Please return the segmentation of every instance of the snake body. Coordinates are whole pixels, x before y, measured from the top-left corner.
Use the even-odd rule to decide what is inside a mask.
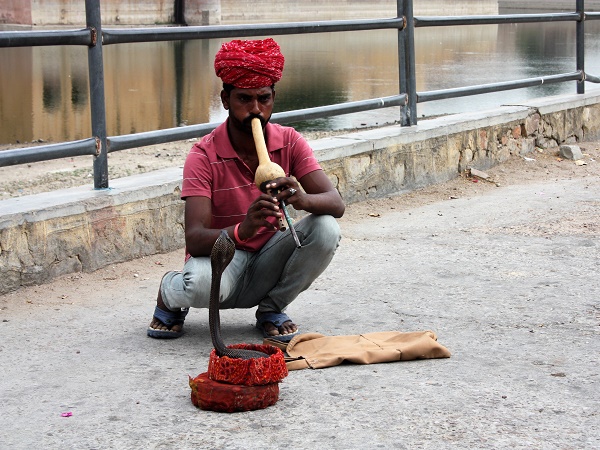
[[[263,358],[267,358],[270,356],[259,351],[243,349],[232,349],[226,347],[221,336],[219,307],[220,287],[222,275],[226,268],[233,258],[235,251],[235,244],[224,229],[220,234],[213,246],[210,257],[212,270],[209,309],[209,322],[211,338],[218,357],[226,356],[232,358],[244,359]]]

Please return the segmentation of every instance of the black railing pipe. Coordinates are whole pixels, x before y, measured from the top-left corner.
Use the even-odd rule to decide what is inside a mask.
[[[451,26],[464,25],[484,25],[497,24],[520,23],[550,22],[569,21],[575,21],[579,20],[579,13],[553,13],[551,14],[537,14],[489,15],[453,16],[437,16],[415,17],[415,27]]]
[[[542,77],[537,77],[519,80],[503,82],[499,82],[487,84],[440,90],[430,91],[418,93],[418,103],[432,101],[481,94],[530,87],[573,80],[580,81],[584,79],[584,74],[580,72],[573,72],[571,73],[561,74]]]
[[[407,105],[407,94],[402,94],[393,96],[350,102],[334,105],[330,105],[278,113],[273,114],[272,120],[277,123],[284,124],[308,120],[330,117],[333,115],[339,115],[359,112],[390,107]]]
[[[585,81],[587,81],[595,83],[600,83],[600,78],[589,74],[585,74],[584,77]]]
[[[48,145],[15,149],[0,151],[0,167],[37,162],[56,159],[88,155],[96,155],[97,151],[97,142],[93,137],[88,139]]]
[[[49,31],[4,31],[0,32],[0,48],[5,47],[44,46],[63,45],[91,45],[95,36],[94,30],[86,29],[81,30]]]
[[[102,48],[103,44],[239,37],[385,29],[398,29],[399,94],[394,96],[285,112],[273,114],[272,121],[280,123],[288,123],[399,105],[401,126],[417,125],[416,103],[534,86],[573,80],[577,81],[578,93],[583,93],[584,81],[600,83],[600,79],[584,72],[584,21],[589,20],[600,20],[600,13],[585,13],[584,0],[576,0],[576,12],[552,14],[524,14],[489,16],[413,17],[413,0],[397,0],[397,18],[381,19],[302,22],[248,25],[111,29],[101,30],[100,0],[85,0],[87,28],[82,30],[0,32],[0,47],[52,45],[89,45],[88,58],[92,131],[93,137],[80,141],[11,150],[0,152],[0,166],[4,166],[73,156],[94,155],[94,188],[101,189],[108,187],[107,152],[198,137],[208,133],[218,125],[214,122],[107,138]],[[416,89],[414,27],[494,24],[557,21],[577,21],[577,72],[419,93]]]
[[[251,37],[270,35],[281,35],[352,31],[359,31],[385,29],[398,29],[404,26],[403,18],[391,18],[389,19],[373,19],[303,22],[295,22],[260,24],[253,25],[251,29],[246,25],[193,26],[187,27],[136,28],[120,29],[104,29],[103,34],[103,45],[155,41],[191,40],[198,39]]]
[[[221,123],[209,123],[164,129],[117,136],[108,137],[108,153],[112,152],[145,146],[201,137],[209,133],[217,127]]]
[[[404,94],[388,97],[337,104],[278,113],[272,115],[271,122],[283,124],[328,117],[336,115],[353,113],[383,108],[406,105],[407,96]],[[221,123],[208,123],[206,124],[186,126],[112,137],[108,137],[108,153],[132,148],[200,137],[209,133]]]

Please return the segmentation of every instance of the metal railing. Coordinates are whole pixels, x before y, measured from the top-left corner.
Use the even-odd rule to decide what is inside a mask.
[[[396,29],[398,33],[399,95],[272,114],[272,121],[283,124],[396,106],[400,106],[400,125],[405,126],[417,125],[417,103],[432,101],[569,81],[577,81],[577,94],[585,93],[584,81],[600,83],[600,78],[584,73],[584,28],[586,20],[600,20],[600,13],[585,13],[584,0],[576,0],[576,12],[539,14],[512,14],[489,16],[440,16],[414,17],[412,0],[397,0],[397,14],[395,18],[301,22],[246,25],[102,29],[99,0],[85,0],[86,28],[79,30],[51,31],[18,31],[0,32],[0,47],[44,46],[55,45],[88,45],[88,64],[90,91],[92,137],[78,141],[0,151],[0,167],[82,155],[93,155],[94,175],[94,188],[99,189],[109,188],[107,153],[144,146],[200,137],[211,132],[220,123],[206,123],[125,135],[107,137],[102,47],[106,45],[139,42],[224,38],[390,29]],[[424,92],[416,92],[414,29],[418,27],[546,22],[576,21],[576,71],[540,77]]]

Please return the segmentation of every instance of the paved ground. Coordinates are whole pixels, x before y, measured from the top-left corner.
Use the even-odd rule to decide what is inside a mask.
[[[597,154],[588,157],[585,176],[553,176],[545,166],[537,164],[539,179],[532,178],[526,161],[519,161],[515,183],[498,187],[491,183],[460,180],[392,199],[352,205],[341,222],[345,235],[338,253],[326,273],[288,309],[303,330],[332,334],[352,334],[383,330],[433,330],[454,355],[448,359],[354,366],[292,372],[281,385],[280,402],[266,410],[233,414],[200,411],[191,404],[187,377],[206,371],[210,345],[206,311],[192,311],[186,322],[187,335],[176,341],[155,341],[145,336],[160,275],[167,269],[181,267],[182,251],[149,257],[0,297],[0,403],[2,407],[0,449],[50,448],[206,448],[249,449],[285,447],[296,448],[492,449],[503,448],[568,449],[600,449],[600,239],[600,180]],[[253,326],[253,310],[223,312],[223,331],[229,343],[261,341]],[[502,180],[504,167],[489,172]]]

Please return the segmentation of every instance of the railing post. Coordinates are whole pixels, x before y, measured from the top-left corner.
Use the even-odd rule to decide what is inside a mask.
[[[576,0],[576,10],[580,17],[580,18],[576,23],[576,58],[577,70],[585,74],[585,19],[584,0]],[[581,94],[585,93],[585,80],[577,81],[577,93]]]
[[[87,26],[96,35],[92,45],[88,48],[88,66],[90,90],[91,116],[91,122],[92,134],[95,138],[97,143],[97,151],[94,160],[94,189],[103,189],[108,188],[107,140],[106,121],[102,46],[102,34],[100,4],[100,0],[85,0],[86,14],[86,22]]]
[[[397,0],[397,13],[398,17],[404,17],[405,21],[405,25],[404,29],[398,31],[398,52],[399,74],[399,83],[400,93],[407,93],[408,99],[408,104],[401,107],[401,126],[407,126],[416,125],[417,121],[417,105],[415,63],[414,36],[414,30],[413,7],[412,0]]]

